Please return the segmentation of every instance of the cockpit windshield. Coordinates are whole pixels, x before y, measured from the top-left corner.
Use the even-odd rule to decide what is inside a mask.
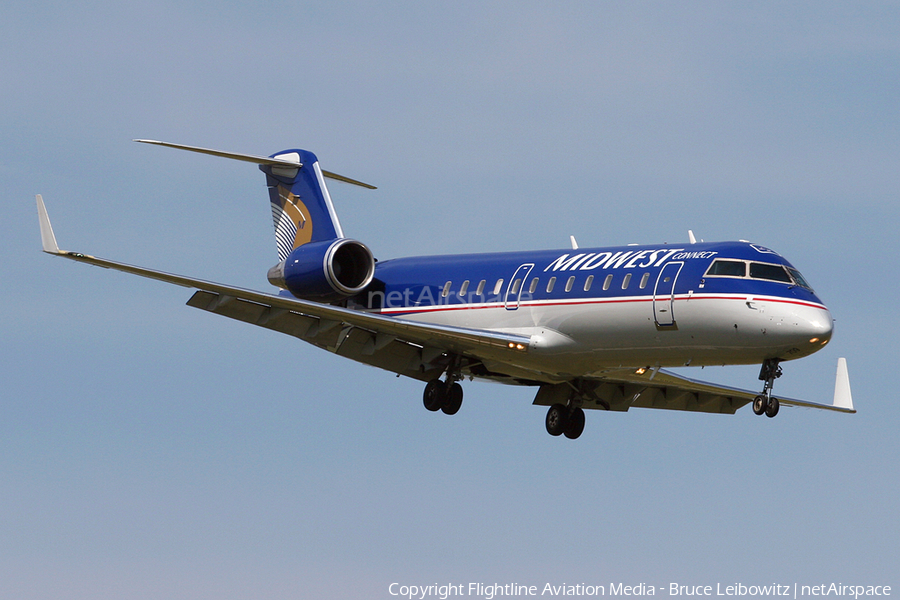
[[[805,278],[795,269],[784,265],[729,259],[716,259],[706,272],[705,277],[725,277],[758,279],[785,283],[802,287],[812,292],[812,290]]]
[[[792,283],[791,277],[782,265],[778,265],[761,263],[750,262],[750,277],[756,279],[762,279],[788,283]]]
[[[810,285],[799,271],[791,267],[787,267],[788,271],[797,285],[806,289],[810,291],[813,291]]]
[[[711,266],[707,272],[707,275],[715,276],[746,277],[746,263],[742,261],[726,260],[716,260]]]

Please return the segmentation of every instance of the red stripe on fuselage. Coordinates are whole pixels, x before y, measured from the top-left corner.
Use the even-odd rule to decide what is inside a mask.
[[[435,305],[417,308],[404,307],[402,308],[374,310],[370,312],[395,316],[436,312],[444,312],[464,310],[473,310],[505,308],[505,302],[495,302],[497,303],[467,305]],[[526,307],[560,306],[573,306],[598,304],[653,302],[654,297],[645,297],[613,298],[599,298],[572,300],[523,301],[519,304],[519,308]],[[748,301],[768,302],[792,304],[814,308],[827,309],[824,305],[810,302],[772,297],[722,296],[690,295],[680,295],[674,297],[674,301],[697,300],[728,300],[744,302]],[[660,301],[666,301],[664,296]]]

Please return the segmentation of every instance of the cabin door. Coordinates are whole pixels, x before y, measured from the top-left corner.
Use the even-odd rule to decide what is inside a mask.
[[[534,263],[526,263],[518,267],[509,281],[504,298],[505,308],[508,310],[516,310],[519,306],[522,293],[527,284],[527,278],[534,266]]]
[[[653,306],[653,311],[655,323],[659,327],[674,327],[676,323],[673,310],[674,304],[674,289],[676,280],[684,264],[683,262],[670,262],[665,265],[660,272],[654,289]]]

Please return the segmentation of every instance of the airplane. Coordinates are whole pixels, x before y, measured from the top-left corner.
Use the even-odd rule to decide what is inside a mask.
[[[134,141],[257,164],[266,176],[279,260],[266,274],[278,293],[260,292],[122,263],[59,249],[42,196],[36,196],[43,251],[52,255],[195,289],[186,305],[286,334],[343,357],[424,382],[423,403],[427,410],[451,415],[459,412],[464,395],[460,381],[477,379],[536,388],[533,404],[548,407],[544,424],[549,435],[578,439],[585,427],[585,410],[626,411],[634,407],[731,414],[748,403],[756,415],[775,416],[782,405],[855,413],[845,358],[839,358],[832,404],[775,397],[772,386],[782,372],[781,363],[808,356],[823,348],[833,337],[833,317],[802,274],[775,250],[747,241],[697,242],[691,231],[688,243],[579,248],[573,236],[570,249],[411,257],[377,261],[367,245],[344,236],[325,178],[374,189],[368,184],[321,169],[314,153],[296,148],[263,157],[151,140]],[[743,390],[686,378],[665,368],[760,364],[761,391]]]

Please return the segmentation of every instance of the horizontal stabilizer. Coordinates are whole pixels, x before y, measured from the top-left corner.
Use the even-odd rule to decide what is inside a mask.
[[[275,158],[227,152],[204,148],[170,143],[161,141],[140,139],[134,139],[135,142],[157,145],[225,158],[262,165],[272,165],[298,167],[303,166],[298,161],[280,157]]]
[[[298,168],[303,166],[296,158],[292,158],[296,154],[287,154],[274,157],[270,157],[228,152],[192,146],[177,144],[155,140],[135,139],[136,142],[162,146],[203,154],[262,165],[290,167]],[[370,189],[377,189],[375,186],[331,172],[322,170],[323,176],[346,183]]]

